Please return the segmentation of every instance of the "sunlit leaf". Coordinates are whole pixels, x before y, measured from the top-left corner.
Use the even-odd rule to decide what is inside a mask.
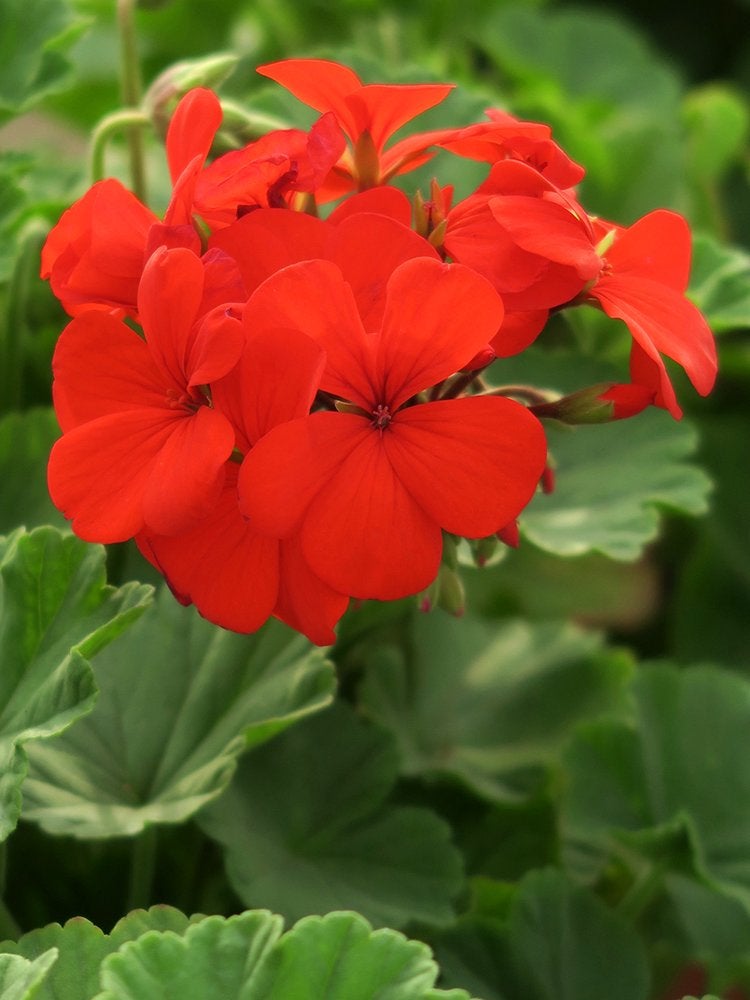
[[[57,960],[57,950],[53,948],[43,953],[33,962],[19,956],[6,954],[0,955],[0,1000],[38,1000],[42,995],[40,988]]]

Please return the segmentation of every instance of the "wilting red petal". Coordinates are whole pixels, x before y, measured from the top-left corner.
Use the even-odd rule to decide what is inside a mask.
[[[239,512],[236,487],[237,465],[229,467],[224,488],[206,517],[189,530],[171,537],[144,532],[136,540],[147,556],[166,577],[171,587],[182,599],[191,601],[205,618],[223,627],[239,632],[254,632],[265,622],[273,610],[277,597],[279,578],[279,542],[254,531]]]
[[[383,446],[399,479],[426,513],[445,530],[464,537],[483,537],[492,534],[516,517],[531,499],[545,465],[547,450],[544,432],[538,420],[517,402],[500,397],[472,397],[417,405],[399,412],[383,435]]]
[[[245,322],[249,328],[285,328],[300,330],[317,342],[326,351],[327,361],[321,384],[323,390],[370,410],[376,392],[373,377],[374,345],[364,331],[351,288],[345,281],[339,268],[329,261],[315,260],[292,265],[274,274],[254,292],[246,306]]]
[[[87,541],[109,543],[127,540],[144,527],[143,497],[159,451],[184,416],[164,410],[135,409],[105,416],[78,426],[66,433],[53,445],[48,468],[48,484],[53,503],[69,519],[76,534]]]
[[[170,122],[166,139],[166,150],[172,183],[175,184],[184,170],[195,157],[201,157],[199,167],[204,162],[209,152],[215,135],[222,121],[222,112],[219,100],[213,92],[205,88],[194,88],[185,95],[179,103]]]
[[[60,335],[53,358],[53,395],[56,415],[62,430],[66,432],[78,425],[110,413],[147,407],[161,408],[165,406],[165,391],[163,379],[153,363],[147,345],[133,330],[112,316],[98,311],[88,311],[73,319]]]
[[[197,412],[175,423],[172,432],[160,448],[144,492],[143,502],[144,520],[147,527],[159,534],[171,535],[185,530],[207,515],[215,504],[222,489],[225,471],[224,464],[231,454],[234,444],[234,431],[224,416],[206,406],[201,406]]]
[[[493,338],[500,326],[503,314],[502,302],[489,283],[470,269],[457,264],[447,265],[428,259],[417,258],[403,263],[394,273],[388,284],[382,333],[379,339],[378,378],[383,384],[376,402],[388,403],[392,412],[414,394],[430,387],[462,368]]]
[[[332,645],[336,639],[333,629],[347,608],[349,598],[329,587],[312,571],[302,552],[299,536],[293,536],[280,543],[280,574],[278,600],[273,613],[280,619],[308,637],[316,645]]]

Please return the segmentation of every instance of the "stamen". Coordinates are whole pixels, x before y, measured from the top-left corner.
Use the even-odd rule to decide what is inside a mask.
[[[373,417],[372,425],[373,427],[382,431],[390,424],[392,417],[388,405],[378,404],[377,408],[372,411]]]

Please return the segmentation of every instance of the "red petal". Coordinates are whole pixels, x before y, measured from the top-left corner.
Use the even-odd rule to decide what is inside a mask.
[[[348,97],[347,104],[352,111],[356,122],[356,132],[349,134],[353,141],[365,130],[370,133],[376,150],[380,151],[389,137],[405,124],[425,111],[435,106],[445,99],[453,88],[451,84],[401,85],[378,84],[364,86]]]
[[[145,533],[138,537],[138,544],[166,577],[172,589],[192,602],[203,616],[214,623],[237,632],[255,632],[272,613],[277,596],[279,577],[279,541],[255,533],[239,512],[236,485],[237,465],[228,470],[226,483],[215,505],[207,516],[189,531],[170,537]]]
[[[308,415],[317,391],[325,362],[325,354],[313,340],[296,330],[249,330],[246,345],[238,365],[227,377],[215,383],[212,388],[213,401],[216,408],[227,415],[231,421],[243,434],[245,448],[257,441],[277,424]]]
[[[145,525],[155,533],[170,535],[186,530],[199,520],[207,516],[216,503],[223,485],[225,473],[224,465],[233,450],[235,437],[232,427],[223,415],[203,405],[197,412],[175,423],[172,432],[160,448],[144,492],[143,507]]]
[[[388,186],[381,186],[371,188],[347,198],[328,216],[328,223],[338,224],[353,215],[361,213],[374,213],[391,218],[407,227],[411,225],[412,210],[410,202],[405,193],[396,188]]]
[[[123,541],[135,535],[144,526],[143,497],[159,451],[183,417],[164,410],[143,409],[111,414],[74,428],[55,443],[51,452],[48,470],[48,485],[53,502],[72,523],[74,532],[87,541],[107,543]]]
[[[447,531],[465,537],[486,537],[515,518],[532,497],[546,462],[546,440],[540,422],[521,405],[505,398],[489,397],[473,397],[418,405],[399,412],[383,435],[385,449],[400,480],[428,515]]]
[[[178,104],[170,123],[167,134],[166,143],[167,157],[173,185],[188,164],[197,156],[201,156],[200,165],[205,161],[216,133],[222,121],[222,112],[219,100],[213,92],[205,88],[195,88],[187,93]]]
[[[146,339],[154,361],[176,389],[184,390],[188,383],[188,355],[191,344],[191,331],[203,296],[204,270],[200,258],[187,249],[178,248],[170,249],[160,248],[151,257],[145,267],[138,294],[138,307]]]
[[[376,402],[388,403],[392,412],[413,395],[436,384],[465,366],[496,334],[503,317],[502,301],[485,279],[459,264],[445,265],[433,260],[420,258],[405,262],[395,271],[388,284],[386,305],[379,347],[378,370],[382,388]]]
[[[656,361],[655,352],[665,354],[683,367],[698,392],[705,396],[714,386],[717,369],[717,358],[714,337],[705,319],[697,308],[679,292],[656,281],[633,274],[605,275],[588,293],[598,300],[604,312],[611,317],[623,320],[642,349]]]
[[[249,329],[292,329],[301,331],[313,339],[326,351],[327,361],[320,388],[337,397],[354,403],[368,411],[372,408],[376,393],[373,379],[374,345],[363,329],[351,287],[345,281],[339,268],[327,261],[315,260],[292,265],[274,274],[255,291],[248,302],[245,313],[245,323]]]
[[[658,210],[650,213],[625,230],[621,230],[610,249],[606,253],[606,259],[616,273],[635,272],[645,278],[665,284],[677,292],[684,293],[688,285],[691,255],[691,238],[689,226],[684,218],[677,213],[666,210]]]
[[[166,397],[163,377],[154,365],[146,344],[132,329],[110,315],[96,311],[88,311],[75,318],[63,331],[58,341],[53,358],[53,393],[56,415],[63,431],[105,415],[125,410],[166,407]]]
[[[278,600],[273,612],[276,616],[300,632],[317,645],[331,645],[337,640],[333,628],[346,610],[349,600],[347,596],[332,589],[313,573],[302,552],[299,536],[295,536],[280,542],[281,570]]]

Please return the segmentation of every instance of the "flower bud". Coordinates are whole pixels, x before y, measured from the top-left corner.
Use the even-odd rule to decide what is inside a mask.
[[[531,411],[538,417],[552,418],[571,425],[603,423],[635,415],[652,402],[655,392],[640,385],[628,384],[601,383],[583,389],[554,401],[531,406]]]
[[[204,87],[215,89],[232,73],[240,57],[229,53],[219,53],[214,55],[202,58],[182,61],[172,65],[157,77],[149,87],[144,97],[143,106],[145,111],[151,119],[157,132],[165,137],[169,122],[176,107],[182,97],[195,87]]]

